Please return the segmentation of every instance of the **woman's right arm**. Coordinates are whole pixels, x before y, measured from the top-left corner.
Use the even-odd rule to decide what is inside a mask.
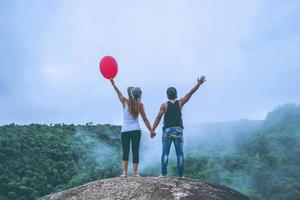
[[[113,87],[116,92],[121,103],[124,105],[125,101],[126,103],[126,98],[124,97],[122,93],[116,85],[113,79],[110,80]]]
[[[146,115],[145,110],[143,103],[140,102],[139,105],[139,111],[145,124],[148,129],[151,135],[153,133],[150,123]]]

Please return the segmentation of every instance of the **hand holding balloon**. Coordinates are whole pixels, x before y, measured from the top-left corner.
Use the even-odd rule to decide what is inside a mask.
[[[110,79],[111,84],[114,85],[115,84],[114,79]]]

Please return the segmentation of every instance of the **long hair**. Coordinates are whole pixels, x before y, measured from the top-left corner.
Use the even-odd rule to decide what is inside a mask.
[[[128,109],[130,113],[133,117],[133,118],[137,118],[139,114],[139,103],[141,99],[142,92],[140,88],[138,87],[128,87],[127,91],[129,98],[128,103],[127,101],[128,107]]]
[[[127,105],[128,103],[128,109],[130,113],[133,117],[133,118],[137,118],[139,114],[139,100],[134,99],[130,98],[129,99]]]

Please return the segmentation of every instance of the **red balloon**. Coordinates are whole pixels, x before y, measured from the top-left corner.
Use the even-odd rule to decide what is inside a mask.
[[[105,78],[108,79],[112,79],[117,75],[118,69],[118,65],[115,59],[111,56],[106,56],[101,59],[99,66],[100,71]]]

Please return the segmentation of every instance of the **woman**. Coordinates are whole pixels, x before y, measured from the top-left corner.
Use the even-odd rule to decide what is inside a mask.
[[[123,123],[121,133],[121,137],[123,153],[123,173],[120,177],[127,177],[128,166],[128,162],[130,143],[132,147],[133,163],[133,168],[134,174],[132,175],[138,177],[139,150],[141,135],[141,131],[138,118],[140,114],[151,135],[152,130],[149,122],[145,113],[144,106],[141,101],[141,97],[142,93],[141,89],[137,87],[128,87],[127,91],[128,95],[128,99],[123,96],[123,95],[116,85],[113,79],[111,79],[111,83],[117,94],[119,99],[122,104],[123,108]]]

